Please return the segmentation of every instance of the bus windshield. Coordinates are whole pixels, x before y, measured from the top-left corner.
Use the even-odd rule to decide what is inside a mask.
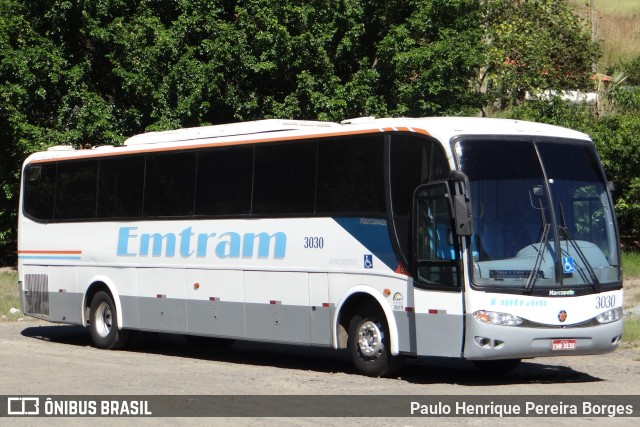
[[[614,216],[604,177],[593,146],[585,142],[547,139],[537,140],[474,139],[458,141],[455,147],[460,168],[470,179],[470,191],[473,209],[474,233],[472,237],[473,280],[476,285],[487,287],[513,288],[527,292],[541,289],[552,289],[564,286],[577,287],[591,287],[598,292],[601,285],[613,283],[620,280],[620,273]]]

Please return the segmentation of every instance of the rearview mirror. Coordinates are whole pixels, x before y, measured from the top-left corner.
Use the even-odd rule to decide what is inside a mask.
[[[454,205],[454,213],[456,228],[456,233],[460,236],[470,236],[472,232],[471,206],[465,195],[461,194],[462,195],[455,195],[453,199]]]

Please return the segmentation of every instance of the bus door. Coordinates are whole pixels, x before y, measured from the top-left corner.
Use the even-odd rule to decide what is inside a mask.
[[[460,267],[460,243],[454,229],[453,205],[448,182],[440,181],[418,187],[414,196],[413,225],[413,266],[416,331],[416,349],[418,355],[457,357],[461,356],[463,344],[464,319],[462,283]]]

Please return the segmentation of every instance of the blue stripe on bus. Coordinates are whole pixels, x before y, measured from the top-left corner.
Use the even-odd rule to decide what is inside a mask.
[[[370,218],[350,217],[348,218],[333,218],[337,223],[364,246],[374,255],[378,258],[390,269],[395,271],[398,265],[398,261],[394,252],[390,239],[386,220],[381,218]]]

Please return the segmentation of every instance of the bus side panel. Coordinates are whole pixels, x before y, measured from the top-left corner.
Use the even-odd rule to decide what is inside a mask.
[[[464,318],[462,292],[425,291],[415,288],[414,292],[415,304],[415,320],[417,339],[417,350],[419,356],[461,357],[463,348],[463,330]]]
[[[239,270],[207,270],[187,269],[186,274],[186,288],[188,320],[188,333],[198,335],[210,335],[222,337],[234,337],[239,338],[246,337],[243,272]]]
[[[64,266],[59,267],[49,267],[49,320],[53,322],[61,322],[78,324],[82,324],[82,305],[84,294],[78,290],[76,279],[76,267]]]
[[[398,329],[399,345],[399,351],[406,354],[416,354],[417,350],[417,342],[415,318],[415,313],[404,311],[398,311],[394,309],[394,315]]]
[[[328,273],[309,273],[309,300],[311,308],[310,316],[311,316],[310,335],[311,344],[321,346],[327,346],[331,345],[331,324],[335,309],[335,304],[328,304]]]
[[[139,294],[138,301],[140,329],[161,332],[173,332],[184,333],[187,329],[187,315],[185,289],[185,271],[181,269],[154,268],[150,269],[141,268],[137,270]]]
[[[247,338],[264,341],[310,344],[310,321],[309,292],[308,273],[299,272],[244,271],[245,297],[245,310],[247,334]]]

